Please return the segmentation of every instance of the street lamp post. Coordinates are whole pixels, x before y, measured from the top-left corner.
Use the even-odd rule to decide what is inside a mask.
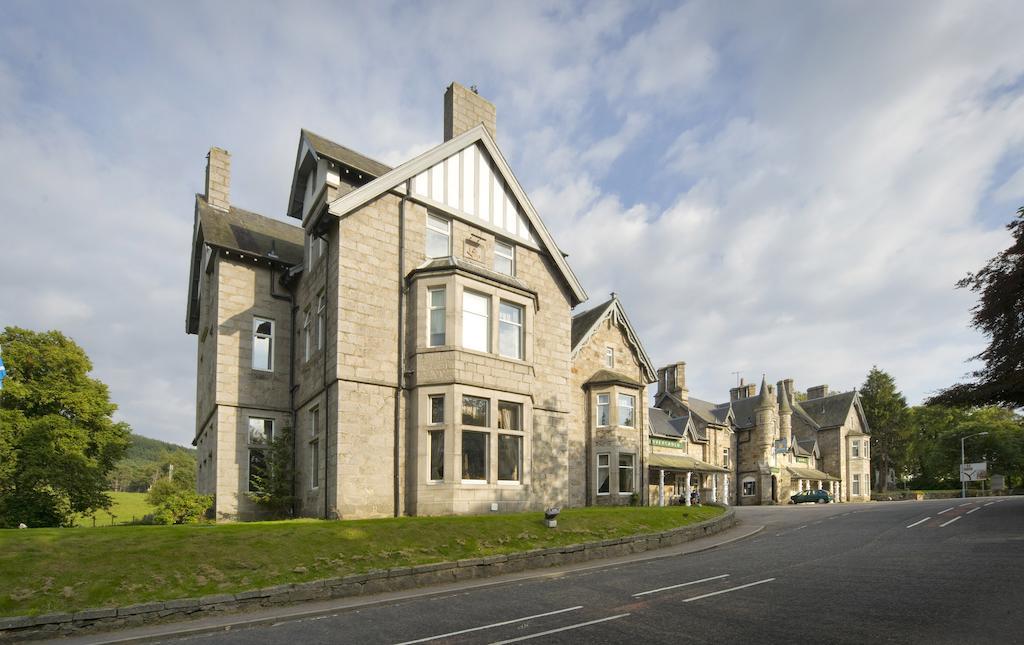
[[[964,443],[967,438],[989,434],[987,431],[965,436],[961,438],[961,470],[960,474],[962,486],[962,493],[961,498],[966,498],[966,480],[963,479],[963,467],[965,464],[965,458]]]

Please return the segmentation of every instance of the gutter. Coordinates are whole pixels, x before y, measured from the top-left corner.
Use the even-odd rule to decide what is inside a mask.
[[[405,389],[404,379],[405,365],[405,334],[404,315],[406,291],[404,272],[405,218],[405,205],[411,190],[411,182],[407,180],[405,195],[401,196],[399,203],[398,266],[397,284],[398,288],[397,317],[397,369],[394,405],[393,452],[393,512],[395,517],[400,516],[401,486],[401,477],[399,467],[401,459],[401,405]]]

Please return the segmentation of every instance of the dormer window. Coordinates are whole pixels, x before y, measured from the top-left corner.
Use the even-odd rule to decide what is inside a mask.
[[[428,213],[426,227],[426,257],[433,258],[447,257],[451,255],[451,224],[450,220]]]
[[[499,273],[511,276],[514,276],[515,262],[515,246],[496,240],[494,254],[494,270]]]

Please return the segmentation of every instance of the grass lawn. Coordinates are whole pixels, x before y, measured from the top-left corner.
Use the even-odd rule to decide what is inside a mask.
[[[93,517],[95,517],[95,527],[110,526],[116,524],[130,523],[134,520],[141,520],[143,516],[154,512],[154,508],[146,501],[147,493],[121,492],[108,492],[114,502],[110,510],[101,510],[92,515],[81,515],[76,517],[75,524],[82,527],[93,527]]]
[[[75,529],[24,529],[0,530],[0,616],[46,613],[239,591],[292,582],[299,582],[387,568],[494,555],[655,532],[709,519],[724,512],[720,507],[675,507],[570,508],[559,516],[557,529],[544,528],[542,512],[479,516],[415,517],[343,521],[302,520],[212,525],[158,526],[121,526],[102,531]]]

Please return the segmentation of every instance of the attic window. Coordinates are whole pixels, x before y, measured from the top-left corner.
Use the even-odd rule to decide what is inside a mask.
[[[510,276],[514,275],[515,246],[500,241],[496,241],[494,255],[494,271]]]
[[[615,356],[614,358],[615,351],[613,347],[606,347],[605,352],[605,366],[609,368],[614,368],[615,364]]]
[[[426,257],[431,258],[447,257],[451,255],[450,247],[451,229],[451,222],[444,218],[428,213],[426,227]]]

